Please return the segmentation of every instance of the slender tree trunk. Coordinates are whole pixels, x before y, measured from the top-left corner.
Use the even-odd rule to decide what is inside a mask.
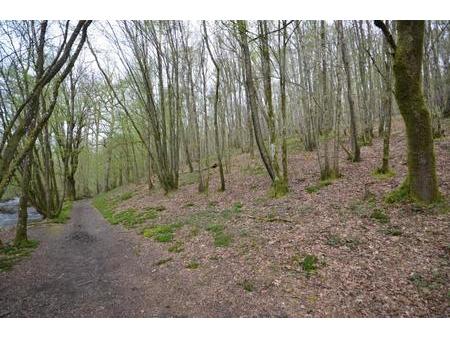
[[[257,92],[253,80],[253,74],[250,56],[250,51],[248,46],[246,22],[241,20],[238,23],[238,27],[240,38],[240,43],[244,58],[245,74],[246,86],[249,102],[249,109],[251,113],[255,136],[256,141],[260,154],[261,158],[272,181],[272,186],[274,189],[275,196],[277,196],[281,187],[280,183],[284,183],[279,178],[273,167],[268,153],[263,140],[258,113]],[[284,193],[286,189],[282,189]]]
[[[342,57],[343,62],[346,75],[347,83],[347,94],[349,105],[350,118],[351,140],[353,156],[352,161],[357,162],[361,160],[360,155],[360,148],[358,142],[357,127],[355,110],[354,106],[352,85],[351,72],[347,48],[344,38],[342,21],[338,20],[340,21],[336,21],[336,26],[338,33],[338,37],[341,49]]]
[[[286,54],[287,36],[286,19],[282,23],[284,28],[282,30],[280,53],[280,89],[281,109],[282,131],[282,144],[281,148],[282,152],[282,163],[283,179],[287,190],[288,182],[288,172],[287,151],[286,130],[287,126],[286,115],[287,106],[286,99],[286,61]]]
[[[385,125],[383,133],[383,153],[381,170],[380,171],[385,174],[389,172],[389,155],[391,127],[392,107],[392,85],[391,81],[392,73],[392,65],[390,52],[386,41],[384,41],[383,46],[385,57],[385,72],[383,100],[383,110]]]
[[[23,164],[23,170],[21,186],[21,196],[19,201],[18,220],[14,242],[14,245],[19,246],[24,242],[28,241],[27,232],[27,228],[28,214],[27,210],[29,197],[28,198],[30,184],[31,172],[31,166],[32,162],[31,153],[25,157]]]
[[[214,129],[216,151],[218,163],[220,178],[220,184],[219,191],[225,191],[225,182],[223,166],[222,159],[222,155],[220,147],[219,131],[218,124],[218,111],[220,80],[220,67],[215,59],[209,44],[209,40],[207,32],[206,25],[205,21],[203,21],[203,29],[205,38],[205,42],[210,56],[213,63],[216,69],[215,95],[214,98]]]

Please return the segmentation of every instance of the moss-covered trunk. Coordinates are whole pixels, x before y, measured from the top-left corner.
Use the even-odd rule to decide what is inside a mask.
[[[29,197],[28,193],[30,184],[31,172],[31,153],[24,159],[23,167],[22,180],[22,188],[21,196],[19,201],[18,218],[18,222],[16,228],[16,232],[14,242],[15,246],[19,246],[23,243],[28,241],[27,233],[27,229],[28,215],[27,210]]]
[[[77,200],[76,199],[76,190],[75,179],[73,175],[68,175],[67,180],[67,199],[73,201]]]
[[[429,203],[438,200],[438,190],[436,174],[431,121],[430,114],[424,99],[422,84],[422,68],[424,40],[424,21],[397,21],[397,32],[398,36],[394,62],[395,88],[395,96],[402,116],[405,122],[408,147],[408,177],[407,182],[410,195],[413,199]]]

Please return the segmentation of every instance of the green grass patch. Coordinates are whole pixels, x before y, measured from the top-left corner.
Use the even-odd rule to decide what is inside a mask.
[[[123,194],[116,198],[110,197],[106,194],[98,194],[93,200],[94,207],[98,209],[105,219],[112,224],[121,224],[128,228],[132,228],[139,224],[141,224],[148,220],[158,218],[158,212],[165,210],[165,207],[161,206],[146,208],[142,210],[131,208],[117,212],[115,210],[119,202],[123,201]]]
[[[320,266],[324,266],[326,262],[320,262],[317,256],[309,254],[303,256],[295,255],[293,256],[291,260],[293,264],[298,266],[306,273],[307,277],[308,277],[314,273],[318,270]]]
[[[256,289],[255,288],[252,282],[246,279],[244,281],[240,283],[240,284],[245,291],[250,292],[252,292]]]
[[[113,215],[111,221],[112,224],[121,224],[128,228],[131,228],[139,224],[143,224],[146,220],[158,218],[157,211],[153,208],[147,208],[142,211],[137,210],[132,208],[130,208],[114,214]]]
[[[302,261],[301,262],[301,266],[304,271],[308,274],[310,274],[314,272],[318,269],[318,258],[314,255],[306,255]]]
[[[378,221],[381,223],[389,223],[390,219],[388,215],[381,209],[374,209],[370,215],[370,218]]]
[[[416,286],[419,290],[423,291],[428,290],[437,289],[448,284],[448,279],[446,273],[442,271],[433,271],[427,278],[419,273],[415,272],[409,277],[409,281]],[[449,294],[448,292],[447,290],[447,294]]]
[[[323,188],[332,184],[333,180],[329,179],[325,180],[323,180],[319,181],[319,183],[315,185],[308,186],[306,189],[307,192],[309,193],[313,193],[317,192]]]
[[[376,170],[372,172],[372,176],[380,180],[385,180],[393,177],[396,175],[394,171],[389,170],[389,171],[385,173],[379,168],[376,169]]]
[[[95,208],[99,210],[103,217],[111,223],[113,223],[114,210],[116,207],[117,203],[112,200],[104,193],[97,195],[93,200],[93,204]]]
[[[57,217],[51,220],[52,222],[57,223],[63,224],[67,222],[70,218],[71,211],[73,206],[73,201],[64,201],[62,208],[60,212]]]
[[[207,225],[206,228],[207,231],[210,231],[214,233],[221,232],[223,232],[224,228],[223,225],[219,224],[212,223],[212,224]]]
[[[215,233],[214,236],[214,245],[217,247],[228,247],[230,244],[232,240],[232,238],[230,235],[223,232],[219,232],[221,233]]]
[[[226,247],[230,245],[232,238],[230,235],[225,233],[224,230],[224,226],[221,224],[214,223],[207,225],[206,230],[211,232],[213,235],[214,241],[214,245],[217,247]]]
[[[11,270],[13,266],[25,257],[29,256],[37,246],[38,246],[39,242],[35,240],[29,240],[22,242],[19,246],[10,245],[6,245],[0,249],[0,271],[7,271]]]
[[[124,201],[125,201],[133,197],[133,192],[129,191],[130,192],[126,192],[122,194],[117,197],[117,200],[121,202]]]
[[[186,268],[191,269],[195,269],[199,268],[200,264],[195,260],[191,260],[186,266]]]
[[[410,196],[409,193],[409,186],[406,180],[399,186],[399,187],[388,193],[385,197],[385,202],[389,204],[393,204],[403,202],[411,202]]]
[[[243,204],[240,202],[235,202],[232,207],[233,212],[237,213],[241,212],[242,207],[243,209]]]
[[[142,231],[143,236],[148,238],[152,238],[157,241],[160,242],[170,242],[173,240],[174,232],[183,225],[179,224],[181,223],[171,223],[173,224],[168,224],[155,226],[151,228],[147,228]]]

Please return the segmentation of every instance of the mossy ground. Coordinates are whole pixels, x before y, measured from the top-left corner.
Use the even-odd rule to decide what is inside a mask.
[[[384,180],[389,179],[395,176],[396,174],[394,171],[390,170],[387,172],[386,173],[384,172],[379,168],[376,169],[376,170],[372,172],[372,176],[380,180]]]
[[[320,180],[318,184],[306,187],[306,191],[309,193],[313,193],[317,192],[323,188],[332,184],[333,183],[333,179],[328,179],[324,180]]]
[[[275,198],[279,198],[285,196],[288,192],[289,191],[287,182],[284,180],[278,180],[274,182],[273,183],[269,192],[270,197]]]
[[[141,210],[130,208],[117,212],[115,211],[119,203],[132,197],[129,193],[124,193],[115,197],[105,194],[98,194],[93,200],[93,205],[98,209],[105,219],[109,221],[112,224],[121,224],[128,228],[132,228],[147,221],[158,217],[158,212],[163,211],[165,208],[161,206],[153,207],[149,207]]]
[[[63,224],[67,222],[70,218],[70,216],[72,209],[73,205],[73,201],[66,200],[68,201],[64,201],[62,208],[59,214],[56,218],[50,220],[51,222]]]
[[[255,289],[255,287],[253,283],[249,280],[246,279],[239,283],[245,291],[249,292],[253,292]]]
[[[199,268],[200,264],[200,263],[195,260],[191,260],[186,266],[186,268],[191,269],[195,269]]]
[[[376,208],[377,209],[374,209],[370,215],[370,218],[376,220],[381,223],[389,223],[390,219],[388,215],[386,214],[384,210]]]
[[[173,223],[171,224],[157,225],[152,227],[143,229],[142,233],[144,237],[151,238],[159,242],[170,242],[173,240],[174,236],[174,232],[178,229],[182,227],[182,223]]]
[[[403,202],[411,202],[412,200],[410,196],[410,194],[409,185],[407,180],[405,180],[399,187],[388,193],[385,197],[385,202],[389,204],[393,204]]]
[[[7,271],[11,270],[13,266],[23,259],[25,257],[30,255],[37,246],[38,246],[39,242],[34,240],[23,241],[20,245],[13,246],[15,245],[6,245],[0,249],[0,271]]]

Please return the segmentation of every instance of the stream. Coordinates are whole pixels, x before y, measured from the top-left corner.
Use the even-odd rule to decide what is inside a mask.
[[[12,228],[16,225],[18,218],[18,212],[19,198],[17,197],[10,200],[0,202],[0,230]],[[38,221],[43,219],[42,215],[38,213],[34,207],[28,207],[28,222]]]

